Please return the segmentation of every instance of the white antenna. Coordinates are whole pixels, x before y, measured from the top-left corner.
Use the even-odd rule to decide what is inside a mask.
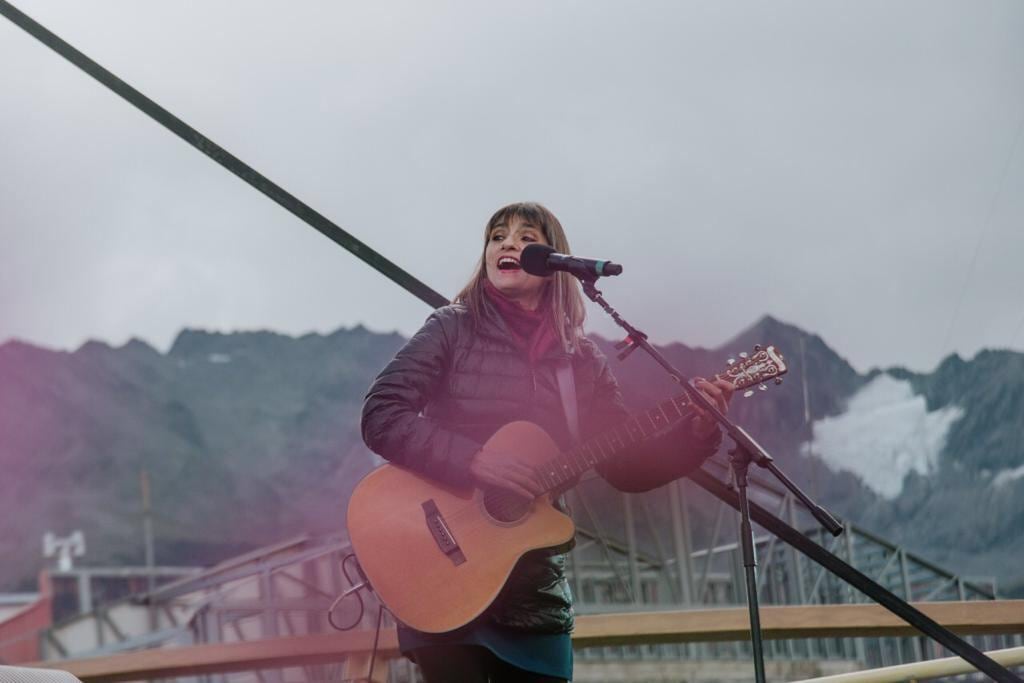
[[[57,571],[67,572],[73,569],[73,557],[80,557],[84,556],[86,549],[84,534],[81,530],[76,530],[68,537],[57,537],[55,533],[48,531],[43,535],[43,552],[45,558],[57,557]]]

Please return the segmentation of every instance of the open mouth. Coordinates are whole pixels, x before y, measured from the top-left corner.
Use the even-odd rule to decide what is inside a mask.
[[[498,259],[497,266],[498,270],[503,271],[516,271],[521,270],[521,266],[518,260],[509,256],[503,256]]]

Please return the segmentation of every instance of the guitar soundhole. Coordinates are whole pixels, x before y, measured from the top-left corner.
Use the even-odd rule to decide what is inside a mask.
[[[532,501],[506,490],[497,488],[489,488],[484,491],[483,502],[487,513],[499,522],[511,523],[521,519],[529,512]]]

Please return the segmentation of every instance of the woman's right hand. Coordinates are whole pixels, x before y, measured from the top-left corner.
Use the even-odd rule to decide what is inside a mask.
[[[479,486],[494,486],[506,489],[531,500],[545,492],[534,468],[524,462],[518,462],[514,455],[481,449],[473,458],[470,464],[470,471]]]

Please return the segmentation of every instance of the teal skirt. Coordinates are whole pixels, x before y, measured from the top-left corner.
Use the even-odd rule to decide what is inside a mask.
[[[572,679],[573,661],[571,635],[567,633],[550,634],[533,633],[510,629],[491,623],[484,619],[452,632],[437,634],[424,633],[399,625],[397,630],[400,650],[407,657],[416,649],[436,645],[472,645],[485,647],[501,660],[518,668],[538,674],[564,679],[568,681]]]

